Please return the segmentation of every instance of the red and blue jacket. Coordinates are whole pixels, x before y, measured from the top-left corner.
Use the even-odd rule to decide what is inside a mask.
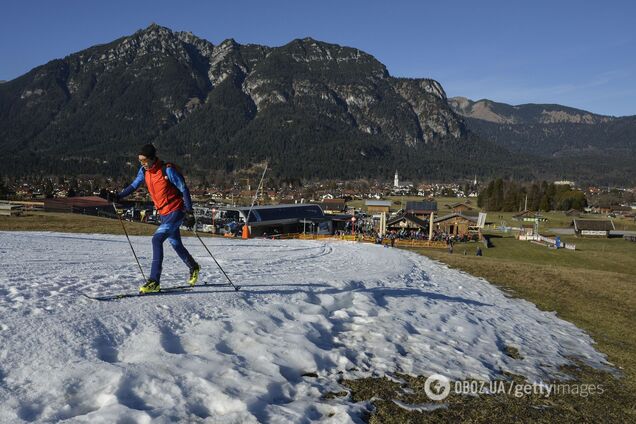
[[[192,211],[192,204],[189,190],[182,175],[169,163],[164,163],[158,158],[154,165],[147,170],[141,166],[134,181],[117,195],[122,199],[132,193],[140,186],[143,181],[145,183],[155,207],[160,215],[166,215],[178,210]]]

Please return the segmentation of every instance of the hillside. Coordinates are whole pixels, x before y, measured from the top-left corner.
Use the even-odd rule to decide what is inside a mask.
[[[467,127],[478,136],[514,153],[526,156],[543,158],[553,167],[559,169],[559,177],[580,181],[635,184],[636,181],[629,170],[636,159],[636,116],[614,117],[593,114],[589,112],[560,105],[530,104],[516,106],[485,100],[474,102],[464,98],[449,98],[449,105],[459,114],[464,116]]]

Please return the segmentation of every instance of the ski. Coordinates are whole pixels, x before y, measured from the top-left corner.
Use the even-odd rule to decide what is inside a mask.
[[[201,287],[229,287],[230,283],[206,283],[193,286],[188,285],[176,286],[161,288],[159,292],[145,293],[120,293],[105,295],[92,296],[80,291],[83,296],[89,299],[99,301],[109,301],[123,299],[127,298],[142,297],[162,295],[178,292],[188,292]]]

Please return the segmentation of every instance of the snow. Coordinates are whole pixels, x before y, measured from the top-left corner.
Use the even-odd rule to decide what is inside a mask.
[[[400,372],[415,375],[442,374],[452,379],[477,378],[502,378],[502,371],[523,375],[533,382],[559,377],[558,367],[574,356],[595,367],[608,367],[604,356],[594,349],[592,339],[580,329],[524,300],[511,298],[486,281],[449,268],[414,253],[367,244],[341,242],[205,239],[207,245],[235,283],[244,286],[239,293],[228,287],[201,287],[192,291],[98,303],[80,295],[80,290],[92,295],[135,291],[142,281],[124,236],[38,232],[0,232],[0,422],[43,422],[65,420],[82,423],[151,422],[273,423],[322,421],[335,423],[356,422],[367,405],[353,402],[348,398],[324,399],[323,394],[343,391],[337,380]],[[184,238],[184,243],[202,266],[201,281],[224,282],[224,278],[196,238]],[[183,285],[188,271],[167,244],[162,285]],[[130,237],[146,269],[152,256],[149,237]],[[518,348],[522,358],[515,359],[505,355],[506,345]],[[424,411],[429,405],[414,405]]]

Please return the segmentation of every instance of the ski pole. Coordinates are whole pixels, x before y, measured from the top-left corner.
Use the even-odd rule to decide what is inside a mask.
[[[132,244],[129,237],[122,218],[120,214],[118,213],[115,202],[113,202],[113,205],[115,212],[119,219],[127,239],[134,256],[135,259],[139,267],[139,269],[141,273],[145,283],[146,280],[147,282],[146,278],[139,261]]]
[[[197,237],[208,253],[212,258],[221,271],[227,279],[233,288],[238,292],[241,287],[242,286],[237,286],[233,283],[229,277],[215,258],[210,251],[198,234],[196,230],[196,220],[195,218],[195,223],[193,227],[193,231],[196,237]]]

